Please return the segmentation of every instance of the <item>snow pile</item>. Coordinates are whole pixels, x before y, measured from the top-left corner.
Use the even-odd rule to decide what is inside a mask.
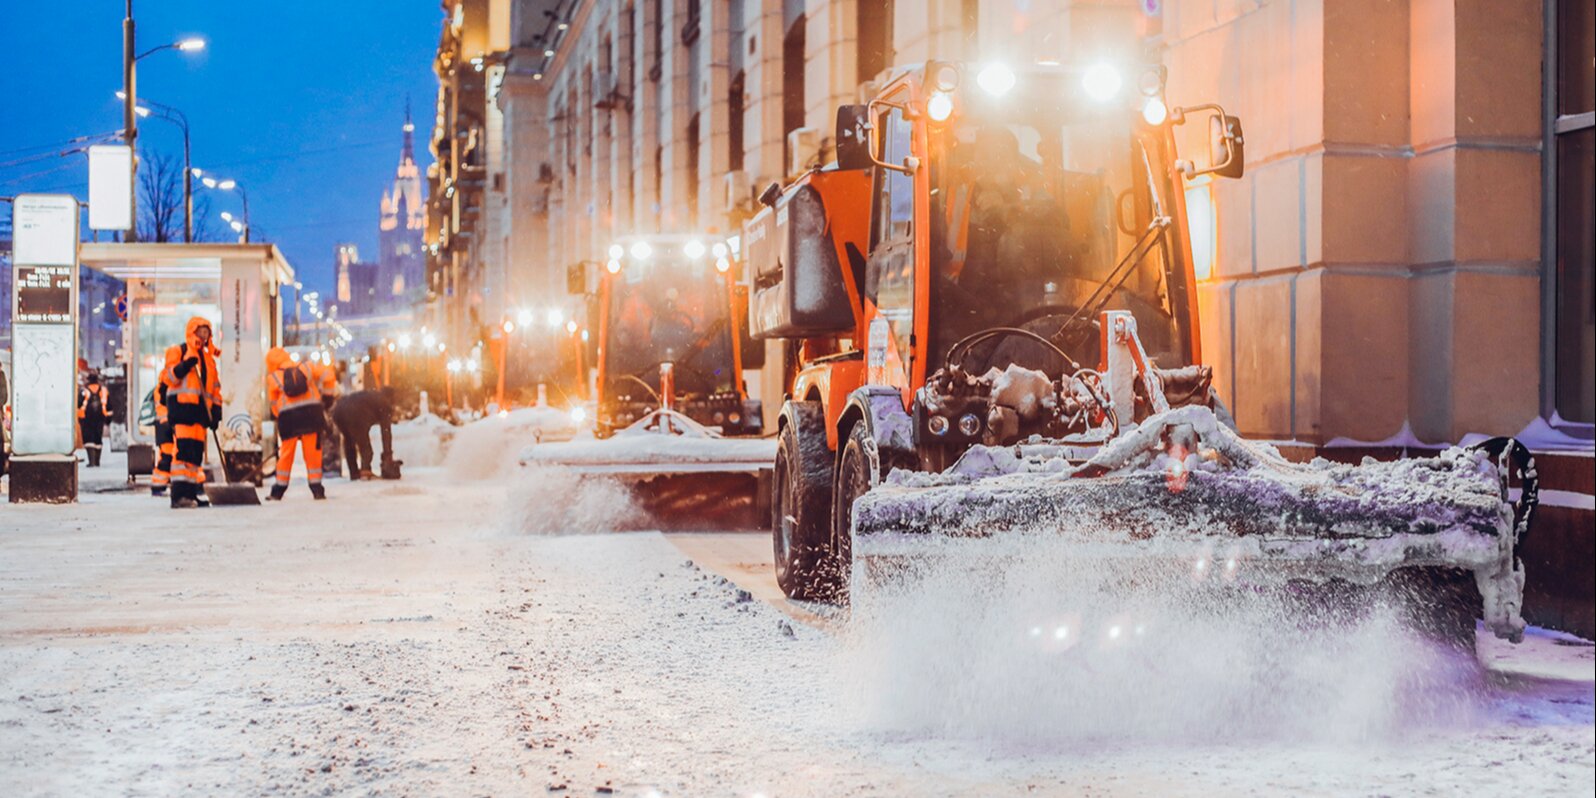
[[[461,427],[450,444],[443,463],[447,472],[460,480],[481,480],[499,477],[515,472],[517,464],[517,454],[522,448],[540,440],[567,439],[575,434],[575,425],[568,413],[549,407],[533,407],[514,410],[506,414],[492,414]]]
[[[456,430],[447,421],[427,411],[414,418],[392,425],[392,438],[396,457],[410,467],[436,466],[443,463],[445,452]]]
[[[515,480],[509,492],[504,527],[514,532],[541,535],[586,534],[637,528],[646,521],[646,515],[634,505],[626,483],[604,478],[584,476],[568,469],[553,467],[514,467],[516,471]]]
[[[1033,746],[1089,740],[1210,743],[1289,740],[1346,742],[1384,739],[1406,729],[1456,722],[1472,716],[1482,684],[1473,658],[1404,633],[1396,607],[1309,614],[1292,593],[1233,589],[1194,579],[1190,564],[1083,557],[1079,547],[1054,536],[1013,536],[995,540],[941,538],[911,561],[862,563],[856,566],[850,616],[836,676],[861,727],[874,733],[1002,740]]]

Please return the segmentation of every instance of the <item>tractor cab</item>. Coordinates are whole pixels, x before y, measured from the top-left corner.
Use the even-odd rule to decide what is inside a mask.
[[[758,434],[761,422],[759,411],[745,397],[741,364],[738,316],[733,310],[734,285],[731,262],[725,243],[688,235],[655,235],[624,238],[611,246],[599,278],[597,364],[597,435],[604,437],[661,409],[674,409],[702,425],[730,434]]]

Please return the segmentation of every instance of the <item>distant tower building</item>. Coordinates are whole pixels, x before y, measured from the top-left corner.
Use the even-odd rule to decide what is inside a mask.
[[[421,176],[414,158],[413,145],[413,126],[407,101],[401,156],[392,187],[383,192],[379,236],[379,257],[377,263],[377,306],[372,312],[406,312],[423,295],[425,262],[423,257],[424,213]]]
[[[339,243],[336,248],[336,298],[342,317],[347,318],[371,315],[380,311],[377,287],[378,264],[360,261],[357,246],[351,243]]]

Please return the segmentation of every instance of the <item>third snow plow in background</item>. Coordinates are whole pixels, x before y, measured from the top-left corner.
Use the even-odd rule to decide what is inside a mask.
[[[1235,584],[1315,585],[1362,600],[1366,586],[1395,587],[1451,635],[1471,631],[1478,614],[1498,636],[1519,638],[1523,575],[1515,553],[1534,506],[1535,471],[1522,447],[1508,440],[1399,464],[1292,464],[1271,447],[1238,437],[1203,365],[1186,181],[1196,176],[1241,177],[1245,161],[1240,121],[1214,105],[1171,109],[1163,106],[1164,66],[1146,65],[1134,82],[1104,66],[1044,66],[1018,74],[1003,66],[932,62],[896,73],[868,103],[838,109],[835,162],[761,195],[768,207],[745,226],[754,335],[797,342],[773,474],[772,532],[777,581],[790,598],[839,600],[887,569],[854,567],[856,561],[915,559],[951,564],[994,537],[1031,541],[1027,532],[1069,541],[1072,560],[1102,556],[1176,565]],[[1177,156],[1177,126],[1206,119],[1210,152],[1205,169]],[[1524,491],[1516,509],[1507,490],[1512,477]]]

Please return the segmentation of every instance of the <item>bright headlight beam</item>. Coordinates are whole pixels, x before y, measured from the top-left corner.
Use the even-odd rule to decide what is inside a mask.
[[[687,241],[683,247],[683,253],[690,259],[696,260],[702,257],[705,253],[706,249],[704,244],[698,240],[695,239]]]
[[[978,85],[989,94],[996,96],[1002,96],[1012,89],[1016,82],[1016,76],[1010,69],[1001,64],[991,64],[982,69],[978,74],[976,80]]]
[[[1083,76],[1083,86],[1089,96],[1093,99],[1100,102],[1112,99],[1119,91],[1122,85],[1122,78],[1115,68],[1106,64],[1098,64],[1089,68]]]
[[[631,257],[637,260],[646,260],[652,255],[652,247],[645,241],[638,241],[633,243],[630,249]]]
[[[927,114],[934,121],[939,122],[946,121],[951,115],[954,105],[951,95],[939,91],[932,93],[927,102]]]
[[[1152,97],[1147,99],[1142,110],[1143,117],[1147,124],[1154,126],[1161,125],[1167,119],[1168,113],[1167,107],[1160,97]]]

